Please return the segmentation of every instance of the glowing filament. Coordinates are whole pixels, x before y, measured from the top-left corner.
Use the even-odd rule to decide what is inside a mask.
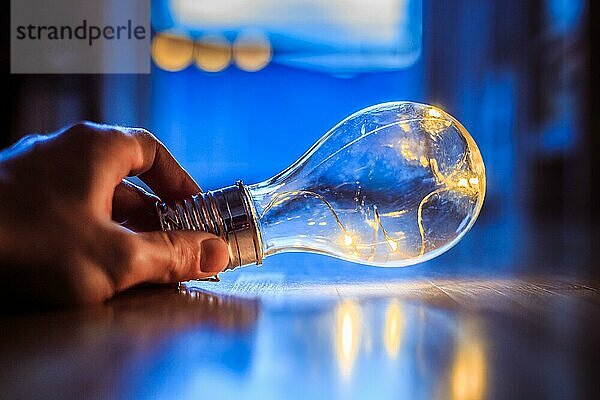
[[[350,246],[352,245],[354,241],[352,237],[348,234],[346,234],[348,233],[344,234],[344,243],[346,246]]]
[[[400,117],[392,116],[391,122],[385,124],[378,114],[373,128],[363,122],[353,127],[352,136],[340,128],[339,135],[326,140],[338,140],[337,146],[321,150],[321,154],[299,175],[284,174],[278,180],[289,179],[294,183],[290,188],[303,187],[307,189],[284,191],[285,184],[278,181],[278,187],[263,198],[269,201],[257,217],[274,225],[286,218],[285,212],[295,213],[306,212],[306,226],[315,227],[306,230],[306,247],[311,249],[314,242],[316,250],[348,260],[364,262],[373,265],[405,266],[411,264],[445,244],[458,240],[460,231],[470,228],[469,222],[477,216],[485,190],[485,178],[482,161],[474,143],[466,131],[450,116],[435,107],[419,105],[400,109]],[[293,230],[290,223],[290,233],[282,230],[268,242],[270,254],[286,247]],[[459,223],[456,238],[447,232],[447,224],[437,224],[437,219]],[[287,202],[291,204],[267,215],[271,209]],[[443,207],[451,207],[452,202],[461,205],[443,214]],[[353,166],[348,171],[336,168],[347,164]],[[463,211],[469,219],[462,218]],[[461,144],[464,148],[460,154]]]

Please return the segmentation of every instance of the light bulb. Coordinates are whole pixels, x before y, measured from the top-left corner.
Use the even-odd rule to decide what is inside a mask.
[[[296,162],[278,175],[263,182],[248,186],[240,182],[233,186],[200,194],[173,204],[158,204],[158,213],[163,230],[193,229],[211,232],[224,238],[229,243],[230,259],[229,269],[248,264],[261,264],[263,258],[279,253],[303,251],[323,254],[366,265],[396,267],[411,265],[431,259],[445,252],[458,242],[474,223],[482,206],[485,193],[485,170],[481,155],[472,137],[458,121],[442,110],[433,106],[410,102],[389,102],[369,107],[353,114],[332,128]]]

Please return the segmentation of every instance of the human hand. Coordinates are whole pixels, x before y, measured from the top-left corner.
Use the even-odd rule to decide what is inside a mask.
[[[229,258],[226,242],[212,234],[192,231],[160,231],[155,213],[155,203],[159,198],[124,180],[126,176],[137,176],[165,202],[198,193],[200,188],[156,138],[145,130],[80,123],[48,136],[30,135],[0,153],[0,289],[11,298],[50,304],[76,304],[100,302],[127,288],[143,282],[166,283],[212,276],[226,267]]]

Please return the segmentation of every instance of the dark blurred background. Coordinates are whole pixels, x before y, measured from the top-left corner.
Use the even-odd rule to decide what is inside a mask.
[[[289,165],[334,124],[353,112],[376,103],[395,100],[410,100],[438,105],[459,119],[472,134],[484,155],[489,189],[479,222],[456,248],[419,268],[434,268],[450,273],[535,274],[546,273],[598,278],[599,216],[595,191],[598,175],[598,98],[590,91],[599,74],[592,41],[599,8],[584,0],[476,1],[391,0],[367,1],[354,0],[325,2],[315,0],[279,1],[156,0],[152,2],[153,54],[152,74],[146,75],[9,75],[9,13],[4,15],[6,31],[2,64],[5,74],[3,91],[9,100],[2,113],[7,121],[0,140],[3,148],[25,134],[49,132],[81,119],[145,127],[161,138],[204,189],[214,189],[242,179],[249,184],[268,178]],[[351,266],[344,262],[311,255],[283,255],[265,261],[265,267],[286,269],[318,267],[319,272]],[[361,267],[360,273],[367,275],[405,273]]]

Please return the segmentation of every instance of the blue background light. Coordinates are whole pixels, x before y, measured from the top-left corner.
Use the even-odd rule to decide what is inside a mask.
[[[535,14],[539,25],[552,34],[547,41],[528,41],[532,16],[519,10],[524,6],[516,1],[503,3],[460,1],[450,3],[386,0],[373,3],[373,10],[364,9],[361,2],[336,2],[325,4],[311,0],[300,3],[260,0],[225,12],[221,3],[168,1],[153,1],[152,22],[157,35],[169,31],[192,43],[200,43],[206,35],[219,35],[234,48],[232,61],[218,73],[205,72],[193,63],[179,72],[167,72],[155,64],[149,77],[112,76],[104,78],[104,121],[147,127],[163,141],[206,191],[229,185],[239,179],[251,184],[271,177],[292,163],[332,126],[355,111],[385,101],[408,100],[438,105],[461,121],[479,144],[486,165],[488,186],[484,208],[475,227],[455,249],[428,263],[405,270],[372,269],[313,255],[282,255],[265,261],[268,268],[307,273],[312,277],[349,273],[374,278],[407,275],[422,268],[477,273],[516,272],[522,260],[545,258],[555,265],[558,256],[565,260],[584,256],[583,241],[573,238],[574,246],[557,237],[547,238],[538,230],[540,213],[547,213],[555,222],[560,211],[552,208],[558,196],[541,197],[540,166],[548,165],[560,172],[562,157],[573,157],[580,150],[582,134],[576,76],[577,56],[565,57],[571,51],[569,36],[577,32],[585,6],[553,1],[545,2]],[[235,39],[247,32],[260,32],[269,42],[271,55],[264,68],[249,73],[236,67]],[[534,51],[555,54],[541,72],[532,75],[532,60],[542,60]],[[570,177],[554,173],[543,178],[557,187],[571,185]],[[557,241],[556,252],[535,253],[536,245]],[[381,20],[368,17],[399,11],[403,14]],[[298,10],[289,4],[305,4]],[[259,11],[272,6],[272,13]]]

